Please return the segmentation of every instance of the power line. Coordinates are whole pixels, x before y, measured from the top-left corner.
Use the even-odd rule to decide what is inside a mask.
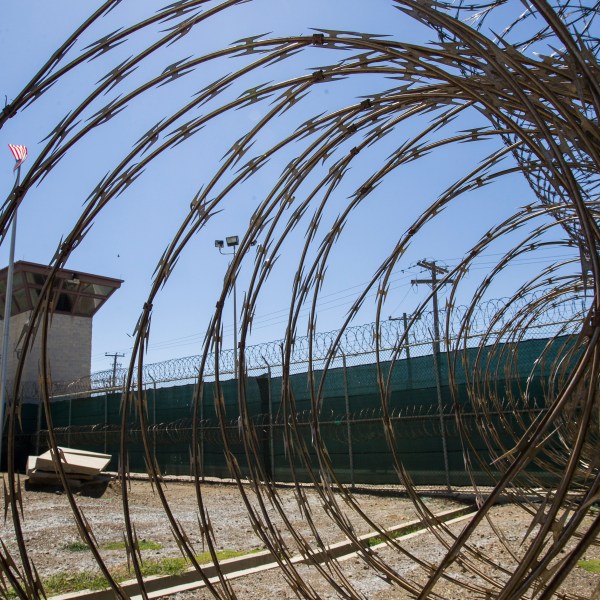
[[[317,306],[321,312],[349,305],[349,301],[339,302],[347,298],[355,298],[354,294],[344,293],[362,288],[370,282],[364,282],[332,292],[320,296]],[[204,339],[205,333],[201,332],[167,339],[154,343],[150,342],[150,346],[153,351],[177,348],[196,344]],[[276,310],[274,310],[263,316],[258,316],[253,319],[252,330],[254,331],[276,326],[285,323],[290,310],[289,306]],[[523,265],[531,265],[550,260],[564,258],[564,256],[554,254],[549,256],[530,259],[514,259],[510,264]],[[406,268],[393,272],[404,275],[391,280],[391,283],[402,281],[410,276],[408,270],[421,264],[417,263]],[[485,269],[487,265],[496,263],[492,261],[475,261],[470,265],[469,270]],[[480,254],[480,257],[505,256],[504,252]],[[393,314],[406,298],[410,292],[410,287],[391,313]],[[229,336],[232,332],[232,325],[224,326],[224,334]],[[311,309],[310,306],[300,310],[300,316],[306,316]],[[401,289],[403,285],[389,287],[390,291]],[[444,264],[460,258],[443,259]],[[369,298],[376,294],[370,294],[365,297]],[[428,269],[423,268],[423,273]]]
[[[287,314],[289,314],[289,306],[284,308],[272,311],[267,315],[259,316],[254,318],[252,329],[255,330],[280,324],[287,321]],[[151,344],[152,350],[165,349],[180,346],[189,345],[204,338],[204,333],[197,333],[184,336],[168,339]],[[352,293],[336,298],[331,298],[353,289],[364,287],[368,282],[359,284],[320,296],[320,300],[316,303],[319,309],[332,303],[350,297],[355,297]],[[349,304],[349,302],[342,302],[323,309],[328,310],[341,307]],[[408,274],[392,280],[392,283],[407,279],[410,275]],[[224,327],[224,333],[227,334],[231,332],[231,327]],[[307,313],[311,308],[301,309],[301,315]],[[389,288],[392,290],[398,289],[404,287],[404,285]],[[403,269],[398,273],[406,273],[408,269]],[[372,297],[375,293],[367,296]],[[332,299],[323,301],[326,298]]]

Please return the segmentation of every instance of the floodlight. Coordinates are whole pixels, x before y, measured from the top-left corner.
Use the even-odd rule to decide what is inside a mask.
[[[236,246],[239,244],[239,240],[238,236],[229,236],[227,237],[226,238],[227,246],[232,247],[232,246]]]
[[[215,240],[215,247],[220,249],[224,247],[224,241],[222,240]]]

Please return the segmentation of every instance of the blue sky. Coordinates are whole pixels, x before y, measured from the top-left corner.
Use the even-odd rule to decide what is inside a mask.
[[[190,139],[159,157],[127,191],[109,204],[67,264],[75,271],[85,271],[124,279],[124,285],[95,317],[93,347],[93,371],[109,367],[105,352],[129,352],[130,337],[150,287],[155,265],[187,213],[194,195],[220,167],[222,154],[270,109],[267,101],[223,114]],[[29,192],[20,210],[16,259],[48,263],[62,237],[74,226],[86,199],[104,175],[125,156],[137,139],[158,121],[190,101],[194,93],[243,64],[243,60],[218,59],[169,85],[147,92],[116,117],[78,143],[43,182]],[[445,188],[500,146],[496,141],[473,144],[453,144],[394,171],[353,213],[331,257],[319,305],[318,329],[336,330],[359,291],[410,224]],[[155,304],[148,362],[199,353],[205,330],[220,290],[228,260],[214,249],[214,239],[245,232],[254,209],[272,187],[281,170],[304,146],[296,144],[286,150],[253,178],[236,187],[221,205],[222,210],[191,240]],[[366,3],[357,0],[333,1],[256,0],[219,15],[178,42],[149,57],[133,75],[94,104],[85,114],[86,119],[112,99],[161,72],[169,65],[188,56],[200,56],[246,36],[270,32],[274,35],[300,35],[314,27],[382,33],[406,42],[427,43],[434,37],[383,0]],[[415,262],[425,257],[453,267],[486,230],[534,199],[530,189],[514,174],[493,185],[465,195],[424,228],[396,268],[383,314],[396,316],[414,309],[427,290],[409,284],[412,278],[425,276]],[[0,97],[14,98],[46,58],[100,2],[24,0],[4,6],[0,35]],[[135,36],[112,52],[77,68],[0,130],[4,167],[0,169],[0,189],[6,197],[13,185],[12,162],[6,143],[27,144],[31,155],[24,169],[43,148],[42,141],[74,106],[91,93],[104,74],[157,39],[164,24]],[[261,133],[252,151],[260,154],[311,116],[358,102],[363,95],[398,85],[380,76],[360,76],[347,81],[317,85],[304,100]],[[291,288],[306,230],[301,226],[286,240],[276,267],[260,297],[250,344],[283,338]],[[362,155],[328,205],[314,250],[360,180],[368,176],[387,156],[426,122],[422,119],[404,123]],[[300,55],[249,76],[223,95],[223,102],[260,83],[285,80],[341,59],[343,54],[311,48]],[[75,58],[88,44],[122,26],[149,16],[164,3],[149,0],[123,3],[80,38],[68,55]],[[555,248],[523,260],[497,279],[488,297],[505,296],[559,253]],[[527,232],[519,231],[488,250],[461,286],[458,300],[466,302],[498,256]],[[431,139],[484,123],[474,110]],[[237,280],[240,303],[253,265],[252,256]],[[373,298],[355,318],[354,325],[374,318]],[[232,346],[232,321],[225,322],[225,346]],[[7,248],[0,248],[0,262],[7,262]],[[193,117],[203,113],[204,108],[192,110]],[[554,229],[547,239],[561,237]],[[317,182],[316,174],[303,189]]]

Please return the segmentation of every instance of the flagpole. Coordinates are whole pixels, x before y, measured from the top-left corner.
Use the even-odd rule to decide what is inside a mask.
[[[14,268],[14,260],[16,236],[17,218],[17,209],[15,206],[15,211],[12,220],[10,248],[6,287],[6,291],[4,313],[4,324],[2,346],[0,358],[1,362],[0,381],[0,472],[2,467],[2,458],[5,410],[5,406],[8,396],[7,383],[9,347],[10,322],[12,307],[12,299]],[[17,171],[15,189],[20,185],[20,179],[21,167],[19,164]]]

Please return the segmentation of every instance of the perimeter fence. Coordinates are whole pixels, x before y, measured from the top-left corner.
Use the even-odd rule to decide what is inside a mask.
[[[254,346],[246,350],[247,373],[242,386],[233,378],[216,383],[210,368],[200,388],[195,378],[201,357],[193,356],[144,366],[142,383],[136,388],[145,410],[145,426],[133,408],[126,415],[128,470],[146,471],[143,437],[147,438],[151,454],[163,474],[191,475],[193,430],[197,426],[199,471],[203,477],[230,477],[233,463],[245,475],[248,460],[259,461],[267,478],[279,481],[312,480],[332,476],[347,484],[398,484],[408,475],[414,484],[454,486],[491,483],[507,463],[506,459],[528,426],[546,410],[547,403],[577,355],[575,347],[581,320],[573,302],[557,306],[527,328],[527,335],[516,340],[497,337],[514,316],[506,311],[504,324],[497,320],[498,305],[481,307],[468,332],[457,339],[457,321],[448,321],[442,352],[436,352],[432,313],[422,315],[403,339],[409,317],[358,327],[313,336],[312,362],[307,361],[310,339],[296,340],[287,378],[282,369],[282,341]],[[51,406],[53,427],[60,445],[112,454],[112,470],[119,467],[123,388],[115,383],[127,374],[120,370],[95,373],[86,383],[79,381],[67,386],[56,385]],[[22,404],[23,435],[19,436],[18,451],[21,459],[47,450],[47,421],[39,404]],[[530,465],[538,481],[555,481],[555,461],[539,455]],[[241,434],[242,418],[246,412],[255,444],[250,453]],[[220,376],[223,364],[234,363],[231,351],[219,357]],[[226,417],[220,420],[215,406],[221,397]],[[374,346],[379,331],[379,360]],[[487,335],[494,343],[480,345]],[[200,400],[194,409],[195,393]],[[441,310],[441,322],[448,315]]]

